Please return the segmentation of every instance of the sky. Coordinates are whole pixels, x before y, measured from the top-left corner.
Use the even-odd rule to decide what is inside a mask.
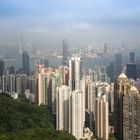
[[[101,41],[103,42],[115,40],[116,41],[131,41],[140,40],[140,0],[0,0],[0,44],[5,43],[12,43],[19,42],[20,35],[22,35],[24,41],[33,43],[34,45],[46,47],[55,47],[59,46],[64,38],[68,39],[72,46],[81,45],[95,41]]]

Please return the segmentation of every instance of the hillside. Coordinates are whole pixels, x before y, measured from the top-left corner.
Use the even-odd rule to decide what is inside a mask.
[[[13,100],[12,98],[5,94],[0,94],[0,140],[74,140],[75,138],[71,135],[66,132],[62,132],[58,131],[55,130],[55,123],[54,118],[51,114],[49,110],[44,106],[39,106],[28,103],[24,103],[17,100]]]

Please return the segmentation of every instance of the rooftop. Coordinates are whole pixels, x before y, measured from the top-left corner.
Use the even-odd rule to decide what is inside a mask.
[[[126,74],[122,72],[119,76],[118,78],[121,79],[126,79],[128,77],[125,75]]]

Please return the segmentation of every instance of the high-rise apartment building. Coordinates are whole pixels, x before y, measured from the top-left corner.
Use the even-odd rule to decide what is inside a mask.
[[[76,139],[78,139],[83,138],[83,134],[84,124],[85,123],[84,120],[85,120],[83,112],[84,114],[85,110],[84,112],[85,108],[83,105],[83,92],[82,92],[78,90],[74,90],[71,94],[71,96],[69,102],[69,133],[70,133],[76,137]]]
[[[35,101],[38,105],[38,75],[41,71],[42,68],[43,70],[44,66],[45,65],[36,65],[35,68],[35,74],[34,87],[34,89]]]
[[[108,140],[109,136],[109,118],[108,107],[108,103],[106,99],[106,95],[102,95],[99,93],[98,92],[98,97],[97,97],[95,105],[96,108],[95,111],[96,109],[95,114],[95,133],[98,138],[102,138],[104,140]]]
[[[88,125],[88,126],[92,131],[96,130],[94,129],[95,127],[95,97],[96,99],[95,94],[95,89],[93,81],[89,79],[87,79],[86,82],[86,92],[85,97],[86,111],[86,121]],[[88,119],[87,117],[88,114]]]
[[[46,96],[47,98],[46,92],[47,88],[46,87],[46,82],[45,71],[43,68],[40,73],[38,75],[38,105],[42,104],[46,104]]]
[[[14,74],[10,74],[9,77],[9,92],[15,92],[16,90],[16,78]]]
[[[90,71],[89,74],[91,78],[92,81],[95,82],[98,80],[98,75],[96,71]]]
[[[54,72],[54,69],[50,67],[45,68],[44,65],[36,65],[35,78],[35,85],[36,93],[35,95],[36,101],[38,105],[43,104],[44,104],[51,108],[52,110],[52,106],[54,109],[54,105],[51,103],[53,103],[53,99],[55,99],[54,97],[56,93],[55,86],[56,88],[55,83],[53,77],[54,74],[58,75]]]
[[[27,86],[28,82],[28,78],[26,74],[18,74],[20,75],[16,75],[16,92],[19,94],[24,94],[26,89],[29,88]]]
[[[72,91],[76,89],[79,89],[80,87],[80,81],[82,78],[82,62],[80,57],[72,57],[69,61],[69,86]]]
[[[33,74],[32,76],[28,76],[28,88],[33,95],[35,92],[35,76]]]
[[[64,130],[69,132],[70,133],[78,139],[78,140],[82,138],[90,138],[92,135],[92,133],[89,128],[85,128],[85,107],[84,103],[85,101],[83,91],[77,90],[71,91],[69,87],[65,85],[61,85],[63,86],[57,87],[56,102],[56,129],[59,130]]]
[[[70,91],[69,87],[65,85],[63,85],[57,88],[56,101],[56,129],[59,130],[63,130],[68,131],[69,129],[69,105]]]
[[[106,71],[106,67],[104,66],[96,66],[95,69],[96,67],[97,80],[98,81],[107,82],[108,79]]]
[[[59,70],[61,74],[61,82],[63,85],[67,85],[68,87],[69,79],[69,68],[66,66],[61,66],[63,67],[59,67]]]
[[[38,105],[43,104],[47,105],[48,107],[52,107],[52,81],[51,83],[52,79],[52,72],[53,74],[52,68],[46,68],[42,67],[42,68],[38,74],[38,80],[37,78],[38,84],[37,83],[38,87],[38,92],[37,97],[38,101]]]
[[[4,93],[8,92],[8,85],[9,83],[8,76],[4,75],[2,77],[2,92],[6,92]]]
[[[62,86],[61,81],[61,75],[58,69],[56,70],[55,71],[52,75],[51,78],[51,105],[52,113],[55,114],[56,112],[56,99],[57,91],[57,87],[60,87],[61,84]]]

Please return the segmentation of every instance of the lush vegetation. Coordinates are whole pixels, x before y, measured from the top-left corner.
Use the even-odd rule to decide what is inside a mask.
[[[115,136],[112,134],[110,134],[109,140],[116,140]]]
[[[97,136],[93,135],[91,139],[92,140],[104,140],[102,138],[98,138]],[[116,140],[115,136],[112,134],[111,135],[110,133],[109,138],[108,140]]]
[[[56,131],[55,128],[55,122],[54,118],[51,114],[49,110],[44,106],[39,106],[28,103],[21,102],[17,100],[14,100],[9,96],[5,94],[0,94],[0,140],[75,140],[75,138],[71,135],[66,132]]]

